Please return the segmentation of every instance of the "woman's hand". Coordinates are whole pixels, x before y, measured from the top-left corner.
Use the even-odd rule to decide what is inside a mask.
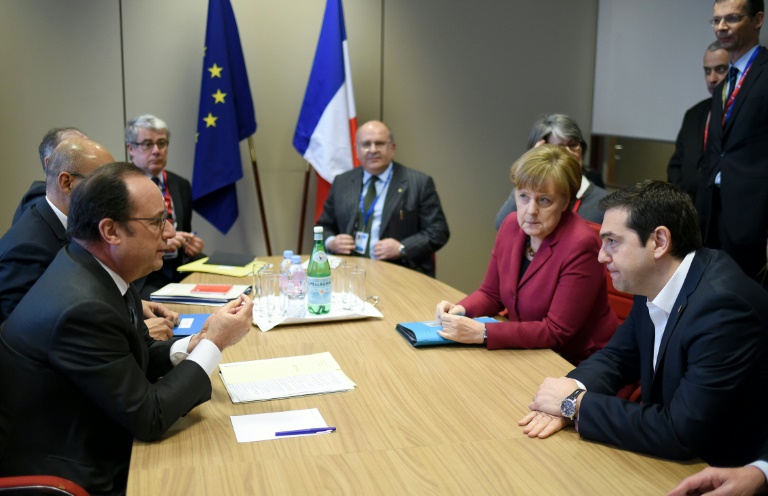
[[[484,340],[483,335],[485,329],[485,325],[470,318],[449,313],[443,313],[441,317],[442,325],[442,331],[437,331],[440,336],[446,339],[462,343],[471,344],[482,344]],[[459,306],[463,311],[463,307]]]

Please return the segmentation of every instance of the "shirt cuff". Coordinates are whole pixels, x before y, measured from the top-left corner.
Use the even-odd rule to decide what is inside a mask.
[[[170,359],[174,366],[178,365],[182,361],[186,359],[194,362],[201,366],[208,376],[211,374],[219,364],[222,358],[221,352],[215,344],[207,339],[201,339],[191,354],[186,353],[191,336],[177,341],[172,345]]]
[[[761,470],[766,478],[767,484],[768,482],[768,461],[760,460],[753,462],[748,465],[753,466]]]
[[[191,353],[187,359],[198,363],[209,376],[220,363],[222,358],[222,353],[214,343],[207,339],[202,339]]]
[[[331,250],[329,248],[329,244],[334,240],[336,236],[330,236],[325,240],[324,245],[327,252],[331,252]]]

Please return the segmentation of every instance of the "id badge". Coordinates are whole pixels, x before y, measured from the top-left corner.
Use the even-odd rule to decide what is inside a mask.
[[[369,238],[370,234],[365,232],[357,231],[355,234],[355,252],[364,255],[369,242]]]

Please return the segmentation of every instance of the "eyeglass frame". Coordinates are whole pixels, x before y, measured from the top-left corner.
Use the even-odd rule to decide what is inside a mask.
[[[714,28],[718,27],[723,21],[727,27],[739,23],[745,17],[752,17],[752,14],[730,14],[720,17],[714,16],[707,22]]]
[[[382,149],[386,149],[390,145],[392,144],[392,141],[387,141],[385,142],[371,142],[357,143],[357,145],[361,150],[366,151]]]
[[[170,140],[162,138],[156,141],[146,140],[139,142],[131,142],[131,144],[142,149],[143,151],[148,152],[152,150],[156,145],[159,150],[163,150],[167,148],[170,144]]]
[[[70,175],[77,178],[84,179],[86,178],[86,176],[80,173],[76,172],[68,171],[63,171]]]
[[[166,211],[160,217],[144,218],[127,218],[123,220],[128,221],[150,221],[149,226],[155,229],[160,230],[164,228],[166,222],[170,222],[172,220],[172,216]]]

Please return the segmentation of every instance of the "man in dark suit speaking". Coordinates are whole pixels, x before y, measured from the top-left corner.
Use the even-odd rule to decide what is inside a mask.
[[[384,123],[370,120],[358,129],[356,140],[357,152],[363,166],[341,174],[335,178],[317,224],[324,228],[325,245],[330,252],[347,255],[353,254],[397,263],[434,277],[435,273],[434,253],[447,243],[450,233],[432,177],[392,161],[396,147],[392,133]]]
[[[575,419],[578,432],[584,439],[611,444],[620,448],[664,458],[681,460],[699,457],[711,464],[730,466],[746,464],[762,456],[762,443],[768,433],[768,425],[760,420],[746,425],[738,419],[746,412],[764,412],[768,406],[768,396],[762,394],[768,381],[768,293],[744,274],[725,252],[702,248],[697,216],[689,196],[679,191],[671,184],[658,181],[646,181],[607,196],[600,203],[606,211],[600,234],[603,242],[599,258],[606,265],[616,289],[636,295],[631,313],[607,345],[562,378],[545,378],[529,407],[533,411],[520,421],[529,437],[548,437]],[[639,380],[641,384],[642,404],[616,397],[616,391]]]
[[[221,351],[240,340],[250,330],[252,302],[244,295],[210,316],[200,334],[177,341],[153,341],[140,317],[141,302],[131,282],[161,267],[168,240],[175,235],[166,213],[161,192],[139,168],[127,163],[111,163],[100,168],[82,182],[73,192],[68,220],[68,233],[74,241],[62,250],[0,329],[0,475],[46,474],[64,477],[84,486],[92,494],[123,494],[133,438],[149,442],[159,439],[177,419],[211,396],[210,374],[221,359]]]

